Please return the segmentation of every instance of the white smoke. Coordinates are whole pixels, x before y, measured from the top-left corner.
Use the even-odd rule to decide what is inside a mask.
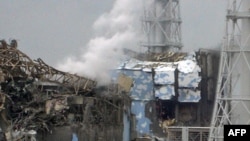
[[[77,57],[69,57],[65,59],[65,61],[58,64],[57,69],[68,72],[73,73],[94,79],[101,85],[106,83],[110,81],[110,76],[108,72],[111,69],[115,68],[120,59],[122,55],[122,49],[125,48],[136,50],[138,48],[138,44],[141,39],[141,33],[140,22],[141,11],[143,7],[141,0],[133,1],[135,0],[116,0],[111,11],[100,16],[94,23],[93,27],[96,33],[96,36],[88,42],[87,47],[82,47],[82,55]]]

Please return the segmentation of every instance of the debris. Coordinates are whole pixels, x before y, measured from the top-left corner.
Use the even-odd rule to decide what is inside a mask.
[[[119,92],[117,84],[101,90],[102,93],[107,93],[107,95],[97,95],[96,83],[97,82],[88,78],[57,70],[45,63],[40,59],[33,61],[25,54],[18,50],[16,40],[11,41],[10,45],[1,39],[0,44],[0,106],[1,120],[5,122],[4,126],[0,123],[1,132],[0,141],[4,135],[8,141],[17,141],[17,140],[29,138],[29,140],[35,141],[37,133],[46,132],[51,133],[54,127],[67,126],[77,122],[78,126],[85,124],[85,126],[96,125],[110,128],[106,125],[122,125],[122,117],[125,101],[123,97],[127,95],[116,96]],[[78,140],[76,135],[73,140]]]
[[[8,141],[6,139],[6,135],[5,134],[0,127],[0,141]]]

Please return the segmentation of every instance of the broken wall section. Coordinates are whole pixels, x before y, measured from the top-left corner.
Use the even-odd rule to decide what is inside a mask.
[[[207,98],[215,95],[215,88],[211,85],[216,84],[216,77],[218,70],[218,64],[214,63],[219,61],[219,57],[218,53],[207,50],[201,50],[197,52],[183,53],[152,54],[151,61],[143,60],[139,60],[132,58],[125,61],[112,73],[114,81],[120,75],[124,75],[133,80],[133,83],[129,95],[132,100],[131,110],[133,119],[131,122],[131,138],[157,135],[164,136],[164,134],[160,128],[161,123],[166,123],[166,126],[210,126],[211,111],[206,109],[213,109],[213,104],[214,100]],[[176,62],[168,62],[168,60],[176,60]],[[203,111],[207,111],[206,115]],[[208,77],[210,82],[208,82]]]
[[[99,140],[105,141],[114,140],[123,140],[124,133],[125,127],[124,122],[124,118],[130,118],[130,100],[128,96],[126,96],[124,92],[120,92],[119,91],[114,92],[114,87],[119,87],[114,85],[111,87],[107,87],[97,88],[95,96],[88,97],[84,97],[83,103],[79,103],[79,97],[78,97],[70,102],[70,108],[68,112],[68,119],[70,122],[70,124],[63,126],[54,126],[52,129],[52,134],[45,132],[38,135],[38,138],[44,140],[59,140],[65,141],[70,138],[74,134],[77,136],[78,140],[94,141]],[[66,138],[62,138],[62,135],[67,135]]]
[[[47,65],[40,59],[33,61],[26,55],[17,49],[17,45],[13,44],[7,44],[3,39],[0,42],[0,100],[0,126],[7,139],[13,141],[28,138],[35,137],[39,140],[43,141],[50,140],[69,140],[73,135],[81,140],[87,140],[91,141],[100,140],[108,141],[111,139],[118,140],[122,140],[124,128],[124,117],[129,118],[130,112],[130,102],[126,92],[122,90],[115,84],[96,89],[96,82],[87,78],[57,70]]]

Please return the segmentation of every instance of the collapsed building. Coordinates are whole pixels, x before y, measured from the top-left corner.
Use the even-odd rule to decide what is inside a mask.
[[[1,40],[0,45],[0,89],[0,122],[1,140],[15,141],[22,140],[28,141],[29,140],[45,140],[57,140],[68,141],[73,138],[77,138],[80,140],[108,140],[112,138],[115,140],[122,140],[123,128],[123,113],[129,109],[130,101],[126,94],[126,92],[119,88],[117,84],[111,84],[106,87],[96,88],[97,82],[88,78],[60,71],[48,65],[40,59],[32,60],[25,54],[18,49],[16,40],[12,40],[9,45],[5,40]]]
[[[201,49],[197,52],[185,53],[156,53],[140,54],[127,50],[124,52],[131,58],[122,62],[121,65],[111,71],[113,83],[107,86],[97,87],[97,82],[88,78],[60,71],[46,64],[40,59],[33,61],[26,55],[17,49],[17,43],[14,39],[9,45],[2,39],[0,46],[0,80],[1,84],[0,105],[1,114],[0,119],[0,125],[2,132],[8,141],[27,140],[73,140],[74,138],[85,141],[94,141],[99,140],[106,141],[110,140],[125,141],[131,140],[144,141],[161,139],[164,140],[207,140],[214,101],[215,86],[216,82],[219,58],[218,52],[209,50]]]
[[[16,40],[12,40],[10,44],[1,39],[0,45],[0,140],[16,141],[19,140],[33,140],[46,141],[50,140],[73,141],[111,141],[109,140],[118,141],[159,141],[203,141],[208,140],[208,135],[212,116],[219,63],[219,51],[203,49],[190,53],[184,52],[178,52],[183,46],[181,40],[181,22],[179,0],[149,0],[149,5],[145,5],[144,14],[141,19],[146,39],[141,45],[148,49],[148,52],[140,53],[129,50],[124,50],[125,54],[130,58],[122,62],[118,67],[111,70],[112,84],[101,87],[97,87],[97,82],[88,78],[60,71],[46,64],[42,59],[32,60],[25,54],[18,49]]]

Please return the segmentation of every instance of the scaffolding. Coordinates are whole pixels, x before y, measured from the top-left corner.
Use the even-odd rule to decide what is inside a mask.
[[[224,139],[223,135],[224,125],[241,124],[250,124],[250,98],[249,91],[250,63],[250,31],[249,27],[250,23],[250,12],[249,10],[250,6],[250,2],[247,0],[228,0],[228,6],[226,20],[226,34],[224,40],[223,46],[221,51],[220,66],[219,70],[215,102],[209,137],[209,141],[219,141]]]

